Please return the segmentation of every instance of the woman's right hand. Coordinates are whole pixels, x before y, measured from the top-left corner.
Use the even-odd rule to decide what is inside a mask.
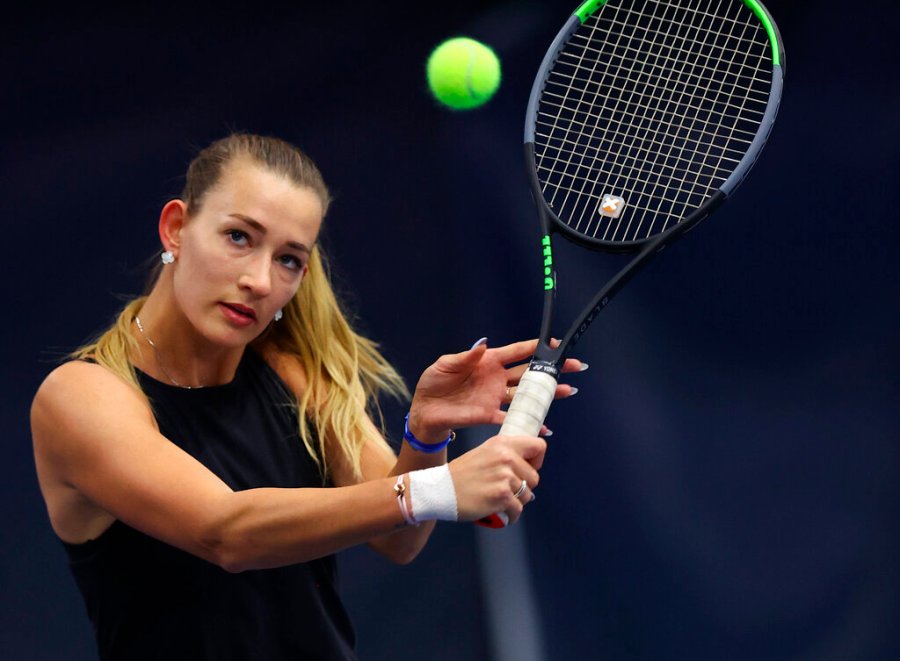
[[[514,523],[521,515],[525,504],[532,500],[532,493],[539,483],[539,470],[542,465],[547,445],[542,438],[525,436],[495,436],[449,463],[449,468],[456,492],[459,521],[475,521],[502,511],[509,517],[509,522]],[[523,479],[527,485],[517,498]]]

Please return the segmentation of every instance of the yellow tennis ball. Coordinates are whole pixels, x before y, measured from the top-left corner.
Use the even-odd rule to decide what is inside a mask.
[[[498,89],[501,78],[500,61],[493,50],[479,41],[466,37],[456,37],[445,41],[433,50],[428,59],[426,69],[428,85],[435,98],[447,107],[458,110],[477,108],[487,102]]]

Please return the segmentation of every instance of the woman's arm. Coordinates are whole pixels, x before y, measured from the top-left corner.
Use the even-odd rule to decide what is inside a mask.
[[[50,514],[57,531],[65,529],[70,541],[79,541],[80,514],[86,509],[71,507],[72,499],[61,495],[75,493],[94,508],[143,532],[232,571],[278,566],[312,559],[363,542],[390,531],[403,523],[393,489],[393,480],[387,477],[342,489],[257,489],[234,492],[208,469],[159,433],[146,402],[133,388],[101,366],[73,361],[55,370],[39,389],[32,406],[32,428],[35,453]]]
[[[355,475],[350,464],[343,456],[340,446],[335,439],[325,439],[329,470],[333,485],[340,487],[346,487],[388,477],[400,475],[412,471],[447,464],[447,449],[434,453],[417,453],[404,444],[398,456],[393,452],[372,420],[367,415],[363,421],[365,428],[360,460],[362,480]],[[435,521],[427,521],[418,526],[402,526],[384,535],[379,535],[367,540],[370,547],[391,561],[400,564],[405,564],[413,560],[425,545],[435,525]],[[268,348],[263,350],[263,357],[278,374],[299,401],[305,391],[307,383],[302,365],[295,357]],[[399,513],[399,504],[395,503],[395,507]]]
[[[77,361],[59,367],[42,383],[33,403],[31,420],[35,454],[41,485],[54,526],[66,541],[81,542],[100,533],[96,522],[119,520],[147,534],[232,571],[280,566],[306,561],[379,537],[404,524],[394,490],[394,478],[384,477],[340,488],[263,488],[234,492],[210,470],[159,433],[146,400],[131,386],[101,366]],[[453,482],[457,485],[459,520],[471,521],[497,511],[508,511],[514,519],[522,509],[510,490],[524,478],[533,488],[545,447],[541,439],[525,437],[498,438],[493,451],[478,453],[482,462],[462,462]]]
[[[509,400],[511,392],[528,366],[520,363],[533,354],[537,341],[525,341],[490,349],[481,341],[468,351],[442,356],[424,372],[417,385],[409,417],[409,429],[416,438],[425,443],[438,443],[447,437],[452,429],[479,424],[501,424],[505,414],[500,407]],[[447,449],[431,453],[417,451],[403,441],[398,457],[388,449],[372,420],[366,419],[367,437],[361,459],[363,479],[369,480],[442,465],[447,462]],[[406,527],[369,541],[370,546],[393,561],[403,563],[412,561],[425,545],[434,527],[433,521],[414,527]],[[449,465],[455,485],[464,484],[467,477],[463,467],[469,465],[502,472],[504,460],[510,459],[502,445],[505,441],[492,439],[470,457],[464,456]],[[340,461],[338,451],[330,454],[333,480],[338,485],[354,484],[357,480],[346,462]],[[285,361],[281,369],[287,372],[286,379],[295,388],[303,388],[302,370],[298,365],[290,369]],[[588,366],[571,358],[563,366],[563,372],[582,371]],[[577,390],[566,384],[560,384],[557,389],[557,398],[571,396]],[[518,500],[507,513],[513,522],[522,514]],[[512,491],[522,482],[520,477],[514,481]]]

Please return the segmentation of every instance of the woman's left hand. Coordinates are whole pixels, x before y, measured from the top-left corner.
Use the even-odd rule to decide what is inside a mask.
[[[470,350],[460,353],[443,355],[424,371],[417,384],[410,411],[409,426],[413,434],[424,442],[435,442],[447,437],[450,429],[482,424],[502,424],[505,413],[500,407],[510,402],[515,388],[528,366],[524,361],[532,356],[537,346],[537,340],[529,340],[489,349],[484,341],[479,341]],[[577,359],[566,359],[561,372],[583,371],[588,366]],[[567,384],[558,384],[555,398],[571,397],[578,390]]]

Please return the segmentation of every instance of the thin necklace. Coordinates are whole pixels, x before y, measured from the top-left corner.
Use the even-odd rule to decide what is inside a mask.
[[[157,364],[163,373],[170,381],[175,386],[186,389],[199,389],[205,387],[201,385],[195,386],[183,385],[173,378],[165,368],[160,358],[158,348],[151,338],[146,334],[139,316],[135,315],[135,322],[141,334],[151,347],[153,349]]]

